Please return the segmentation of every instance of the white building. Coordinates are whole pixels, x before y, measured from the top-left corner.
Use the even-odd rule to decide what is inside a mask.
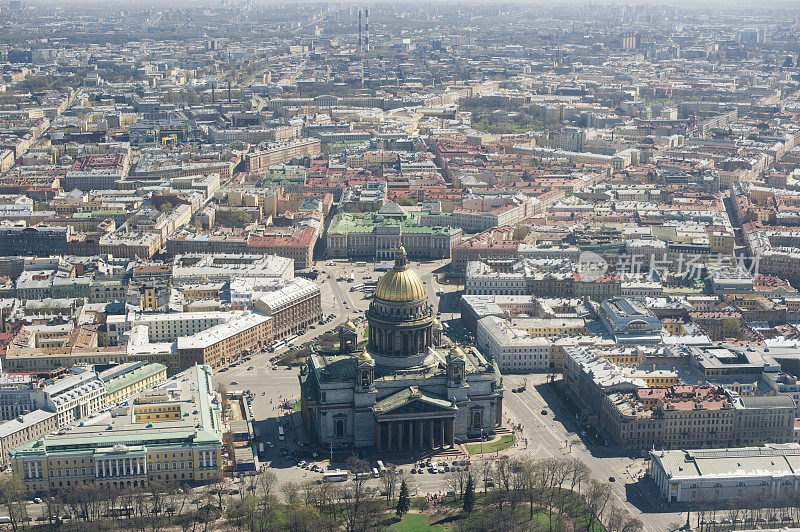
[[[173,342],[179,337],[191,336],[217,325],[227,322],[231,317],[231,313],[220,311],[212,311],[210,312],[159,313],[138,313],[132,312],[125,315],[115,315],[109,316],[107,322],[108,337],[111,344],[118,343],[123,335],[139,324],[148,327],[149,342]]]
[[[45,409],[56,413],[58,417],[58,425],[62,427],[84,418],[101,412],[106,406],[106,390],[104,382],[99,378],[96,372],[86,370],[60,379],[44,388],[45,398]]]
[[[796,443],[768,444],[763,447],[751,447],[724,449],[651,451],[650,472],[663,497],[669,502],[689,502],[693,500],[715,500],[729,501],[744,498],[752,498],[777,500],[784,496],[797,494],[800,481],[800,444]]]
[[[477,343],[484,354],[494,359],[502,373],[510,373],[540,371],[546,371],[550,369],[550,356],[552,343],[549,339],[541,337],[533,337],[523,330],[514,328],[505,320],[496,316],[488,316],[478,321],[477,336]]]

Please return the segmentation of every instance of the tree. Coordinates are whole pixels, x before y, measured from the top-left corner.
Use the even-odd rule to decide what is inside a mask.
[[[447,485],[449,489],[456,493],[459,498],[463,497],[468,474],[469,474],[467,470],[459,468],[459,470],[452,469],[447,478]]]
[[[595,480],[591,480],[587,491],[583,495],[587,510],[586,522],[588,531],[592,530],[596,522],[602,522],[602,517],[612,494],[611,487],[607,484],[602,483]]]
[[[408,488],[405,480],[403,480],[401,484],[400,489],[398,500],[396,507],[396,514],[398,518],[402,518],[403,515],[409,511],[411,501],[410,500]]]
[[[400,477],[397,469],[393,467],[388,467],[383,475],[384,488],[386,493],[387,501],[387,506],[390,506],[392,501],[394,498]]]
[[[283,529],[293,532],[305,532],[314,529],[314,524],[318,522],[320,515],[318,511],[313,507],[302,504],[295,504],[284,507],[283,518]]]
[[[288,504],[291,505],[299,504],[301,500],[300,493],[300,485],[296,482],[291,481],[283,485],[281,489]]]
[[[0,480],[0,500],[8,513],[13,531],[16,532],[20,524],[23,524],[28,519],[25,502],[25,488],[20,481],[12,477],[7,477]]]
[[[464,512],[470,515],[474,507],[475,497],[475,488],[473,479],[471,474],[469,474],[463,498],[463,508]]]
[[[367,473],[371,470],[369,462],[351,456],[347,461],[347,467],[353,477],[346,487],[343,495],[342,516],[344,525],[347,532],[356,532],[370,529],[375,518],[380,514],[372,503],[378,502],[371,499],[366,483],[368,477]]]

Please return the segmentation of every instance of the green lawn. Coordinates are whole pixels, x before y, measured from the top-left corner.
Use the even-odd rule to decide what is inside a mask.
[[[444,531],[445,529],[441,526],[433,526],[429,525],[429,516],[424,514],[406,514],[400,522],[389,527],[389,530],[396,532],[417,532],[434,530],[435,531]]]
[[[483,443],[483,453],[491,453],[509,448],[515,443],[515,436],[512,434],[505,434],[498,440]],[[471,454],[481,454],[481,443],[474,443],[472,444],[467,444],[466,447],[467,451]]]
[[[299,412],[301,409],[301,401],[299,400],[297,400],[294,405],[293,407],[293,411],[295,412]]]

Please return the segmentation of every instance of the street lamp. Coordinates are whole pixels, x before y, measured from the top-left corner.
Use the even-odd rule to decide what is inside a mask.
[[[481,454],[483,454],[483,443],[484,439],[483,434],[483,429],[481,425],[480,429],[481,447]]]

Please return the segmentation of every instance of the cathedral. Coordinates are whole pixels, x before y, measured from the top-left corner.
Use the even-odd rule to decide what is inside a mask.
[[[493,434],[502,420],[503,383],[496,362],[486,358],[474,347],[441,347],[442,328],[427,298],[423,282],[415,272],[409,269],[405,250],[402,246],[396,250],[395,265],[379,280],[366,316],[368,324],[366,338],[360,339],[354,324],[349,319],[339,330],[340,345],[337,351],[311,353],[301,372],[301,411],[309,438],[326,447],[347,448],[369,448],[383,452],[405,451],[411,452],[448,447],[465,440]]]

